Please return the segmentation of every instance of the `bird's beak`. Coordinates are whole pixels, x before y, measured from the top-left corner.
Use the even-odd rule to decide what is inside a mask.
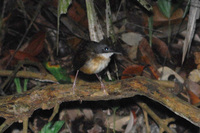
[[[118,52],[114,52],[112,53],[122,55],[122,53]]]

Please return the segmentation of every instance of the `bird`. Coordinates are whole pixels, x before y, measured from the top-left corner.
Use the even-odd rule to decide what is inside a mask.
[[[101,87],[105,93],[106,91],[106,89],[98,74],[99,73],[105,69],[108,65],[111,59],[110,57],[114,54],[119,54],[119,52],[116,52],[113,47],[108,44],[103,40],[99,42],[89,41],[85,41],[80,45],[75,54],[73,61],[73,65],[75,70],[77,70],[73,84],[72,89],[74,95],[74,90],[76,87],[76,81],[79,71],[83,72],[83,73],[91,75],[91,74],[95,74],[101,84]]]

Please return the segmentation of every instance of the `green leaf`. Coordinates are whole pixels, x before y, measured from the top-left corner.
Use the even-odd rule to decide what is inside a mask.
[[[71,79],[69,75],[67,74],[65,69],[61,68],[60,65],[51,65],[51,63],[49,62],[47,62],[43,64],[45,65],[45,66],[57,80],[60,84],[71,83]]]
[[[158,0],[158,5],[159,9],[163,14],[165,16],[168,18],[172,17],[171,16],[171,0]]]
[[[15,86],[16,84],[16,89],[17,93],[21,93],[22,91],[22,89],[19,78],[14,78]]]
[[[137,0],[146,10],[151,11],[153,9],[151,5],[150,4],[145,1],[147,0]]]
[[[113,128],[113,132],[115,133],[115,128],[116,116],[116,112],[119,108],[119,106],[115,107],[113,107],[112,110],[113,110],[114,120],[113,119],[114,123]]]
[[[188,2],[183,15],[182,18],[186,18],[184,17],[186,16],[188,11],[189,11],[189,7],[190,7],[191,0],[188,0]]]
[[[27,87],[28,79],[24,79],[24,92],[27,91]]]
[[[59,33],[60,29],[59,31],[60,23],[60,15],[63,14],[67,13],[67,10],[72,1],[73,0],[60,0],[58,1],[57,16],[57,33],[56,40],[57,50],[57,54],[58,54],[59,40]]]
[[[56,121],[54,125],[52,127],[52,122],[46,124],[39,133],[58,133],[59,131],[62,127],[65,122],[63,121]]]
[[[72,1],[73,0],[59,0],[59,6],[58,4],[59,8],[58,6],[59,12],[58,16],[60,16],[60,14],[64,14],[67,13],[67,10]]]

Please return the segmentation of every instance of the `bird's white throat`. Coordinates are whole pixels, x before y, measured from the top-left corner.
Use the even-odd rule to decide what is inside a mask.
[[[114,53],[100,53],[102,54],[98,54],[106,58],[110,58]]]

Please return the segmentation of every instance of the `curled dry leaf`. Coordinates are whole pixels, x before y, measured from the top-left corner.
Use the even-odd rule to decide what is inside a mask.
[[[153,6],[153,12],[154,16],[153,14],[154,28],[158,27],[167,26],[168,26],[169,20],[169,19],[162,14],[159,9],[157,5]],[[179,24],[182,20],[183,13],[184,13],[182,9],[180,8],[176,10],[172,15],[170,19],[171,19],[171,24]],[[148,17],[149,16],[145,15],[143,17],[145,21],[144,25],[147,27],[148,25]]]
[[[66,110],[62,110],[60,114],[59,115],[59,120],[66,120],[67,119],[69,121],[73,121],[77,118],[83,116],[83,113],[78,109],[68,109]]]
[[[44,45],[45,36],[45,32],[41,31],[34,35],[34,36],[28,44],[29,45],[23,45],[27,47],[25,47],[18,51],[16,53],[15,52],[15,50],[9,50],[8,52],[9,54],[6,53],[4,54],[5,58],[13,56],[14,55],[14,57],[13,59],[16,59],[11,61],[10,65],[13,66],[17,63],[18,60],[28,60],[36,62],[40,62],[39,61],[35,56],[36,56],[42,52]],[[8,61],[7,59],[6,62]],[[15,53],[15,54],[16,55],[13,54]]]
[[[131,32],[127,33],[122,34],[122,40],[128,44],[128,45],[133,46],[138,46],[140,41],[141,41],[143,37],[142,36],[142,35],[137,33]]]
[[[98,126],[100,125],[95,124],[93,128],[87,131],[89,133],[102,133],[103,132],[102,127]]]
[[[168,47],[165,42],[164,42],[158,38],[157,37],[153,37],[152,40],[153,44],[154,44],[156,49],[163,58],[165,58],[166,57],[169,61],[171,59],[171,55],[169,51]]]
[[[141,76],[144,68],[144,66],[138,65],[133,65],[128,67],[123,71],[121,79],[132,78],[130,77],[137,76]]]
[[[83,109],[82,111],[86,119],[91,120],[93,119],[94,115],[92,110],[90,109]]]
[[[107,118],[105,123],[106,127],[108,127],[112,129],[115,129],[116,132],[117,131],[124,131],[123,127],[122,129],[123,125],[126,125],[130,118],[129,116],[115,116],[112,115]],[[115,118],[115,122],[112,120],[114,120],[114,116]],[[115,128],[114,127],[114,122],[115,124]]]
[[[198,103],[200,103],[200,99],[191,91],[188,89],[187,90],[188,94],[190,98],[190,102],[193,106],[194,105]]]
[[[200,70],[198,69],[193,69],[195,70],[191,71],[188,77],[188,79],[194,82],[199,83],[200,83]]]
[[[147,78],[158,79],[160,78],[160,74],[156,69],[156,68],[152,66],[148,66],[149,70],[150,68],[151,76]]]
[[[68,10],[68,16],[76,22],[85,27],[86,28],[88,27],[88,23],[86,13],[84,9],[82,8],[80,4],[74,1],[73,0],[72,5]]]
[[[184,82],[186,83],[184,83],[188,90],[189,90],[195,94],[199,99],[200,95],[200,86],[196,83],[192,81],[189,79]]]
[[[14,56],[14,59],[21,60],[26,60],[27,59],[31,61],[39,62],[40,61],[36,58],[26,53],[19,51],[18,50]],[[16,50],[10,50],[9,49],[10,55],[13,55],[15,51]]]
[[[141,36],[142,35],[137,33],[131,32],[127,33],[122,34],[122,38],[121,39],[129,46],[124,46],[124,48],[127,52],[129,58],[132,60],[136,59],[137,51],[138,46],[140,41],[141,41],[143,37]]]
[[[138,60],[142,63],[151,65],[155,65],[157,64],[156,59],[152,50],[149,44],[145,38],[143,38],[140,42],[138,47],[137,56]]]
[[[174,75],[176,78],[180,83],[184,83],[184,81],[182,77],[170,68],[168,67],[161,67],[157,70],[161,73],[162,73],[162,77],[161,75],[160,80],[168,80],[168,78],[170,75]]]
[[[130,114],[130,118],[124,133],[129,133],[131,130],[133,126],[136,122],[137,121],[137,117],[135,111],[131,111]]]
[[[157,71],[155,71],[153,67],[148,65],[147,66],[137,65],[133,65],[129,66],[123,71],[121,79],[125,79],[130,78],[136,76],[142,76],[155,79],[158,79],[160,75],[157,75]],[[144,69],[147,68],[148,68],[148,70]],[[151,71],[148,71],[149,70]],[[146,74],[147,73],[149,74]]]
[[[137,54],[137,58],[140,62],[142,64],[149,65],[151,66],[150,70],[151,68],[151,72],[153,72],[153,74],[156,78],[160,77],[160,73],[157,71],[157,67],[159,66],[157,62],[153,52],[150,46],[149,45],[149,44],[145,38],[143,38],[140,42],[138,48]]]
[[[32,56],[36,56],[40,53],[42,52],[44,46],[44,42],[46,35],[45,37],[45,32],[43,31],[42,31],[38,32],[38,33],[34,35],[29,44],[23,51],[23,52]]]

